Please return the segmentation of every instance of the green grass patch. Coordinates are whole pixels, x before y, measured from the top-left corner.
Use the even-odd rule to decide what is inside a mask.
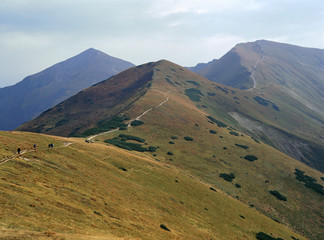
[[[120,134],[119,137],[120,137],[122,141],[131,140],[132,140],[136,141],[140,143],[144,143],[145,141],[145,139],[138,137],[130,135],[122,134]]]
[[[103,141],[106,143],[108,143],[117,146],[117,147],[132,151],[133,150],[141,152],[147,151],[147,149],[141,146],[143,145],[136,143],[130,143],[123,141],[122,141],[117,138],[112,138],[114,139],[107,139]]]
[[[124,118],[120,116],[116,116],[108,120],[102,120],[98,121],[97,126],[97,127],[89,129],[83,132],[82,136],[88,136],[97,134],[102,132],[106,132],[117,128],[126,128],[127,126],[128,125],[124,123]]]
[[[185,93],[189,98],[191,100],[195,102],[199,102],[201,100],[201,96],[205,96],[201,93],[201,91],[195,88],[191,88],[189,89],[185,89]]]

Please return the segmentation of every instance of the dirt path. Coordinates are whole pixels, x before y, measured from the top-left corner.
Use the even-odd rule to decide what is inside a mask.
[[[128,129],[131,125],[131,122],[135,120],[139,120],[145,115],[152,110],[163,105],[164,104],[169,101],[169,96],[168,94],[172,91],[169,91],[165,93],[156,90],[152,90],[160,93],[164,93],[163,94],[166,95],[166,100],[163,101],[156,106],[153,107],[145,111],[138,116],[133,119],[129,120],[128,125],[127,123],[127,127]],[[118,128],[105,132],[101,133],[88,137],[87,140],[89,141],[96,137],[106,134],[111,133],[118,131]]]
[[[7,162],[16,158],[19,158],[26,161],[30,161],[30,159],[22,157],[24,156],[21,156],[27,153],[31,152],[42,151],[39,149],[33,149],[29,150],[25,149],[21,151],[20,154],[15,154],[10,157],[7,157],[0,160],[0,165],[1,165]],[[57,149],[58,149],[67,147],[73,143],[69,142],[65,142],[64,141],[63,146],[59,147],[54,148]]]
[[[260,50],[261,54],[262,57],[258,60],[252,68],[251,78],[253,81],[253,87],[249,90],[256,88],[256,81],[254,76],[256,71],[257,66],[258,68],[259,63],[263,61],[265,56],[264,53],[263,48],[260,46],[259,41],[257,44]]]

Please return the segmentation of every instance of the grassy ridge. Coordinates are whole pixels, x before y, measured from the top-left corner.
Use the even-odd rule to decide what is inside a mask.
[[[175,74],[169,81],[176,81],[183,86],[177,86],[177,90],[169,93],[170,100],[160,107],[153,110],[142,118],[145,124],[136,128],[129,129],[130,134],[144,138],[149,144],[161,147],[155,153],[154,158],[171,164],[192,174],[206,182],[214,185],[248,205],[253,206],[273,219],[298,231],[303,232],[308,236],[316,239],[321,232],[323,225],[320,220],[321,195],[305,188],[302,184],[295,179],[294,174],[295,168],[299,168],[319,180],[322,175],[317,171],[312,169],[265,144],[257,142],[250,137],[237,130],[235,135],[231,134],[233,128],[222,128],[205,117],[210,115],[210,108],[204,109],[195,106],[196,102],[185,102],[183,88],[187,86]],[[170,84],[154,81],[152,87],[161,91],[150,91],[126,113],[133,117],[136,113],[145,111],[145,107],[154,99],[164,96],[159,92],[167,92],[171,89]],[[156,79],[163,79],[163,74],[170,76],[171,67],[166,66],[156,73]],[[231,184],[219,177],[219,173],[231,173],[235,173],[235,178]],[[284,203],[270,194],[269,190],[276,190],[286,196],[288,201]],[[259,159],[251,162],[243,158],[249,155],[253,155]],[[169,143],[171,136],[178,136],[173,145]],[[183,140],[186,135],[192,137],[194,141]],[[313,212],[308,211],[304,206],[312,206]],[[185,75],[182,79],[190,79],[190,75]],[[172,157],[168,156],[166,152],[173,152]],[[214,130],[218,134],[210,134],[210,130]],[[214,119],[224,113],[218,112]],[[238,183],[241,188],[235,187]],[[207,101],[203,103],[210,106]],[[202,97],[200,101],[206,101]],[[278,112],[272,108],[272,112]],[[199,83],[200,87],[205,84]]]
[[[273,233],[277,236],[287,239],[292,236],[300,239],[304,239],[283,226],[264,216],[218,190],[210,191],[210,185],[206,185],[182,172],[167,164],[156,161],[151,158],[139,153],[135,155],[115,147],[108,147],[99,143],[88,144],[79,139],[67,139],[36,134],[15,132],[0,132],[0,149],[1,157],[12,154],[17,146],[31,148],[30,144],[36,142],[40,148],[35,152],[29,152],[23,155],[24,159],[15,158],[0,166],[0,186],[2,207],[0,211],[1,227],[0,237],[4,237],[10,234],[38,239],[43,237],[66,239],[81,239],[104,238],[115,239],[122,238],[163,239],[168,238],[175,239],[233,239],[242,238],[254,239],[257,232]],[[47,149],[47,142],[54,142],[54,149]],[[68,140],[72,145],[64,147]],[[171,231],[163,230],[162,225],[166,227]]]

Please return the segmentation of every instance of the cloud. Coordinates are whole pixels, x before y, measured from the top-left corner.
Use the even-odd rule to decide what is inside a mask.
[[[241,1],[239,0],[155,0],[157,1],[152,1],[151,6],[151,14],[156,16],[163,17],[170,15],[188,13],[199,14],[197,15],[212,13],[218,13],[226,11],[231,10],[239,9],[240,11],[245,10],[255,10],[259,9],[262,5],[261,3],[254,0]]]

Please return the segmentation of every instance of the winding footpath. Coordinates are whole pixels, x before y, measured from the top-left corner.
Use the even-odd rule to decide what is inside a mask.
[[[168,94],[172,91],[168,91],[168,92],[162,94],[166,95],[166,100],[163,101],[156,106],[153,107],[145,111],[138,116],[133,119],[129,120],[129,122],[127,123],[127,127],[128,129],[131,125],[131,122],[135,120],[139,120],[145,115],[152,110],[161,106],[167,102],[169,101],[169,96]],[[118,129],[119,128],[104,132],[94,135],[91,136],[86,139],[89,141],[96,137],[110,133],[112,133],[118,131]],[[152,90],[160,93],[161,93],[160,91],[154,90]]]
[[[257,68],[259,64],[259,63],[263,61],[265,56],[264,53],[263,48],[260,46],[259,41],[257,44],[260,50],[261,54],[262,57],[258,60],[252,68],[251,78],[253,81],[253,87],[251,89],[257,88],[256,87],[256,81],[254,76]]]
[[[166,95],[166,99],[161,102],[156,106],[152,107],[149,109],[145,111],[133,119],[129,120],[129,122],[127,123],[127,127],[128,129],[131,125],[131,122],[135,120],[139,120],[145,115],[152,110],[161,106],[167,102],[169,101],[169,95],[168,95],[171,91],[164,93],[157,90],[152,90],[165,95]],[[30,152],[34,152],[37,150],[33,149],[29,150],[25,149],[20,152],[20,154],[15,154],[9,157],[6,157],[0,160],[0,165],[4,164],[7,162],[16,158],[19,158],[26,161],[30,161],[30,159],[22,157],[24,156],[21,155],[23,155]],[[102,135],[115,132],[119,130],[118,128],[109,131],[94,135],[87,138],[88,142],[89,141],[94,138]],[[63,146],[57,148],[62,148],[67,147],[73,143],[70,142],[64,142]]]
[[[23,155],[30,152],[34,152],[38,151],[34,149],[29,150],[25,149],[20,152],[20,154],[15,154],[10,157],[6,157],[0,160],[0,165],[1,165],[7,162],[16,158],[19,158],[26,161],[30,161],[30,159],[22,157],[24,156],[21,155]],[[70,142],[64,142],[63,146],[59,147],[58,147],[55,149],[63,148],[67,147],[73,143]],[[37,150],[40,151],[42,150]]]

